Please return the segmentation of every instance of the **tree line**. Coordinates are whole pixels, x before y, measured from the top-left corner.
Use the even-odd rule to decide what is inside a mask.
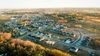
[[[6,36],[4,35],[1,37],[0,35],[0,54],[5,54],[6,52],[8,56],[72,56],[69,54],[67,54],[59,50],[53,49],[51,50],[47,48],[45,48],[40,45],[39,45],[27,40],[28,41],[24,41],[19,39],[11,39],[11,34],[10,33],[6,33]],[[8,37],[7,38],[7,39],[4,38]],[[1,33],[4,34],[5,34],[5,33]],[[8,34],[8,35],[7,36],[7,34]],[[7,41],[4,41],[5,40]]]

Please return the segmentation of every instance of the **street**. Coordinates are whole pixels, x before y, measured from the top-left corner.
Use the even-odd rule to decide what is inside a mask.
[[[83,39],[83,36],[88,36],[86,35],[91,36],[93,34],[88,35],[90,34],[83,34],[81,31],[77,30],[73,30],[77,32],[78,32],[79,35],[77,40],[72,43],[66,43],[62,41],[50,38],[46,38],[49,40],[61,43],[68,46],[76,47],[80,49],[85,50],[91,52],[95,52],[96,50],[88,48],[81,46],[76,45]],[[48,28],[56,24],[58,22],[54,21],[54,23],[49,26],[42,28],[37,30],[33,32],[29,32],[25,35],[21,37],[20,37],[16,39],[21,39],[26,37],[27,35],[32,34],[39,31],[45,30],[45,28],[49,27]],[[94,35],[96,35],[95,33]]]

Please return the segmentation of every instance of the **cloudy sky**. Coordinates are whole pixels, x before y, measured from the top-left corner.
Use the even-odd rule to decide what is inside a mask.
[[[68,7],[100,7],[100,0],[0,0],[0,9],[4,9],[17,8],[60,8],[65,7],[63,8]]]

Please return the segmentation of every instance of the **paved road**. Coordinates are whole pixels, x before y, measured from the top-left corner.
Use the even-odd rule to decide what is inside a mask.
[[[76,47],[80,49],[85,50],[91,52],[95,52],[96,50],[88,48],[82,46],[78,46],[74,44],[68,43],[66,43],[62,41],[54,39],[48,38],[49,40],[61,43],[68,46]]]
[[[27,34],[16,39],[21,39],[27,36],[28,35],[38,31],[43,30],[43,28],[38,30],[37,30],[33,32],[27,32]]]
[[[64,44],[68,46],[76,47],[80,49],[85,50],[91,52],[95,52],[96,50],[85,47],[76,45],[83,39],[84,34],[80,31],[78,30],[74,30],[77,31],[79,33],[79,37],[75,42],[71,44],[72,43],[66,43],[62,41],[54,39],[48,38],[49,40],[57,42]]]
[[[84,36],[98,36],[98,34],[84,34]]]
[[[46,39],[57,42],[64,44],[68,46],[76,47],[81,49],[86,50],[90,52],[95,52],[95,50],[93,49],[88,48],[81,46],[76,45],[83,39],[83,35],[84,35],[81,31],[77,30],[74,31],[77,31],[79,33],[79,37],[75,42],[71,44],[72,43],[66,43],[62,41],[56,39],[48,38]],[[28,33],[25,35],[17,39],[22,39],[23,38],[29,34],[39,31],[41,31],[45,29],[46,28],[48,27],[43,28],[41,29],[40,29],[33,32]],[[50,27],[56,23],[56,20],[55,23],[49,26]]]
[[[73,30],[76,31],[77,31],[79,35],[78,39],[75,41],[73,41],[75,42],[71,44],[76,45],[83,39],[83,33],[82,32],[78,30]]]
[[[21,37],[20,37],[16,39],[21,39],[25,37],[30,34],[32,34],[36,32],[44,30],[48,27],[52,27],[50,26],[54,25],[55,22],[49,26],[39,29],[33,32],[27,32],[27,34]]]

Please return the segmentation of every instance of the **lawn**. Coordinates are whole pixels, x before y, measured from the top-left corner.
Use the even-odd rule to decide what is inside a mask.
[[[77,53],[69,51],[68,53],[72,55],[73,56],[78,56]]]

